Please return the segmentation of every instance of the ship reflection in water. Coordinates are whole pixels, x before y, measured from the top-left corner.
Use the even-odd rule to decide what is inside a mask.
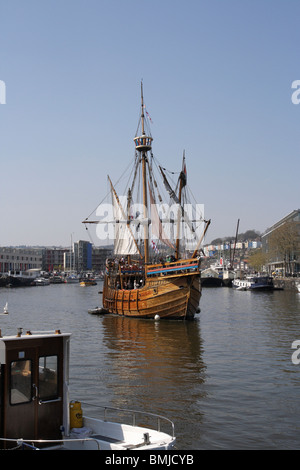
[[[190,322],[180,322],[152,321],[122,317],[111,316],[103,318],[104,338],[104,343],[108,349],[112,367],[111,372],[119,382],[120,394],[115,394],[117,399],[122,400],[138,396],[141,401],[157,402],[163,409],[181,386],[183,379],[190,392],[184,392],[182,398],[182,406],[189,405],[194,387],[198,389],[200,384],[205,381],[205,366],[202,361],[202,348],[200,334],[200,326],[198,321]]]

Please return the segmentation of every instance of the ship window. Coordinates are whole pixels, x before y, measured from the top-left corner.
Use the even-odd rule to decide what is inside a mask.
[[[10,403],[13,405],[17,404],[30,402],[32,398],[32,372],[32,364],[31,360],[19,360],[11,362],[10,373]]]
[[[51,356],[44,356],[39,358],[39,397],[42,399],[54,399],[58,397],[58,357],[55,355]]]

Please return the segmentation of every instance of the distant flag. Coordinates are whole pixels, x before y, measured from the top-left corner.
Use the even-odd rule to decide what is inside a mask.
[[[145,105],[144,107],[146,114],[147,117],[152,124],[153,124],[153,122],[147,110],[146,109]]]
[[[183,171],[185,175],[186,176],[187,176],[187,172],[186,168],[185,157],[183,160]]]
[[[183,157],[182,172],[181,171],[183,186],[185,186],[187,182],[187,173],[185,159],[185,154]]]
[[[157,247],[157,246],[153,240],[152,240],[151,244],[152,242],[152,249],[156,252],[154,253],[159,253],[159,251]]]

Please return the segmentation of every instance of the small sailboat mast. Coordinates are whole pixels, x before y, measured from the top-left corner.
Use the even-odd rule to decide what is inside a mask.
[[[9,313],[8,308],[8,303],[7,301],[3,309],[3,313],[0,314],[2,315],[7,315]]]

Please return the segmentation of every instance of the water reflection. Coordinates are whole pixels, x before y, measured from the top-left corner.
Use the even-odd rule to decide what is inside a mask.
[[[103,319],[104,343],[108,349],[107,360],[110,364],[111,370],[110,384],[114,389],[115,399],[115,405],[120,406],[133,401],[142,409],[152,408],[163,414],[167,409],[174,412],[180,402],[182,407],[188,406],[191,400],[195,400],[200,395],[201,385],[205,380],[205,366],[202,359],[202,343],[199,322],[178,322],[152,321],[112,316],[108,316]],[[183,383],[185,384],[182,395],[180,392]]]
[[[220,290],[203,296],[201,326],[205,349],[204,356],[209,376],[207,383],[208,388],[211,392],[204,402],[199,403],[200,408],[205,408],[205,416],[208,422],[205,435],[199,444],[203,448],[258,448],[296,448],[298,444],[297,436],[294,431],[299,419],[298,402],[300,379],[300,369],[293,365],[291,359],[291,342],[299,335],[299,304],[294,292],[282,291],[267,293],[238,292],[233,290],[224,291]]]

